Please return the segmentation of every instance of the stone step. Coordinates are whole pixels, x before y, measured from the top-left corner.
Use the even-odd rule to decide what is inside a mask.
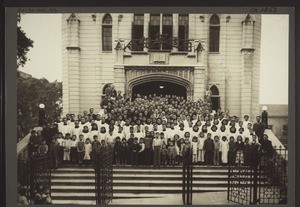
[[[149,195],[161,193],[181,193],[183,187],[179,186],[160,187],[154,186],[150,186],[145,189],[144,187],[134,186],[117,186],[115,187],[114,188],[114,197],[120,193],[133,194],[149,194]],[[95,198],[95,192],[83,191],[79,192],[63,191],[56,191],[56,190],[51,192],[51,197],[54,199],[73,199],[82,200],[91,199]],[[207,192],[226,191],[228,187],[222,187],[216,186],[218,187],[193,187],[193,191],[196,192]]]

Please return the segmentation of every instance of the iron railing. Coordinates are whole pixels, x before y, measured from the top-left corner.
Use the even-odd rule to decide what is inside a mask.
[[[182,173],[182,195],[183,205],[192,205],[193,181],[193,170],[192,155],[192,151],[189,149],[188,149],[183,156]]]
[[[107,205],[112,201],[113,197],[113,157],[114,151],[112,147],[108,146],[107,147],[103,147],[100,149],[100,153],[96,154],[95,163],[94,162],[95,173],[95,177],[96,203],[99,205]]]
[[[128,44],[124,47],[124,52],[128,49],[131,51],[142,51],[145,49],[144,48],[152,50],[171,50],[173,47],[178,49],[178,51],[182,51],[191,52],[192,50],[192,40],[188,39],[180,39],[176,37],[166,37],[162,35],[161,35],[154,39],[149,38],[134,39],[130,40]]]
[[[251,161],[250,164],[245,164],[244,162],[240,162],[228,165],[228,189],[227,200],[235,203],[248,205],[251,204],[286,204],[287,202],[287,149],[280,147],[278,148],[275,146],[272,154],[263,154],[258,150],[252,150],[250,154],[246,155],[251,157]]]

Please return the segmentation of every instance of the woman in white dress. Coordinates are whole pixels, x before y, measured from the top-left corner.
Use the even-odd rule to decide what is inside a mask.
[[[224,136],[223,135],[220,147],[221,157],[222,165],[226,165],[228,162],[228,158],[229,144],[227,138]]]

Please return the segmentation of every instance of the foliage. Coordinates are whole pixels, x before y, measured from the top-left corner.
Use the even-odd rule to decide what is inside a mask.
[[[32,40],[26,36],[26,34],[21,28],[18,23],[17,28],[17,67],[24,66],[28,59],[27,54],[30,49],[30,47],[33,47],[33,40]],[[18,14],[17,17],[17,22],[20,23],[21,19],[21,14]]]
[[[51,82],[44,78],[40,79],[29,77],[22,77],[18,72],[17,93],[17,97],[18,119],[18,126],[20,127],[21,135],[22,137],[28,133],[33,127],[38,126],[39,104],[42,103],[45,105],[46,119],[47,121],[51,121],[61,114],[62,109],[61,105],[62,101],[62,83],[57,81]]]

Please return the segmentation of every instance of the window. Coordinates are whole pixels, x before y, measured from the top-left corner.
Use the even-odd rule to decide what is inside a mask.
[[[164,42],[162,45],[162,49],[172,49],[172,41],[169,40],[173,37],[173,21],[172,14],[164,14],[162,18],[162,34],[165,41]]]
[[[217,87],[218,86],[213,85],[210,89],[211,91],[211,95],[214,96],[218,96],[219,95],[219,91]]]
[[[179,14],[179,20],[178,25],[179,23],[178,32],[178,51],[187,51],[188,49],[188,34],[189,16],[186,14]]]
[[[219,52],[219,45],[220,27],[220,21],[218,15],[215,14],[211,16],[210,21],[210,36],[209,51],[212,52]]]
[[[135,45],[133,46],[133,50],[136,51],[142,51],[143,49],[143,42],[140,40],[143,38],[144,34],[144,14],[134,14],[134,21],[132,23],[132,39]]]
[[[103,18],[102,27],[102,50],[105,51],[112,51],[112,18],[110,14],[106,14]]]
[[[283,136],[287,136],[288,134],[288,125],[283,125]]]
[[[160,34],[160,15],[158,14],[152,14],[150,15],[149,32],[149,38],[154,41],[151,41],[151,49],[160,49],[160,45],[156,42],[154,42],[155,39],[159,39],[158,38]]]

